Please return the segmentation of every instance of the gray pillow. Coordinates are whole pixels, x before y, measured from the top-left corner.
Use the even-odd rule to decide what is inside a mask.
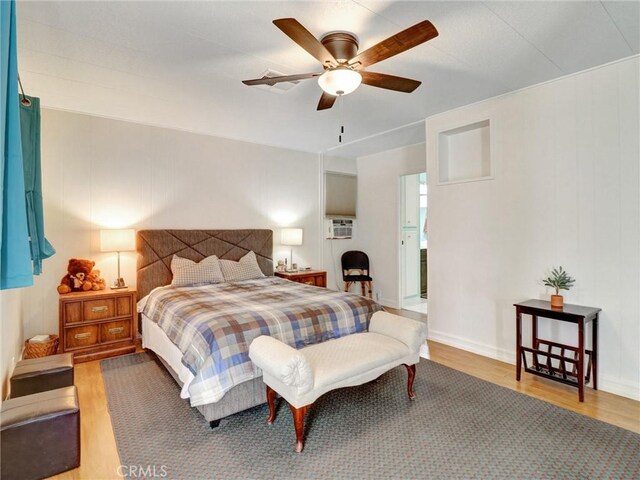
[[[250,251],[237,262],[228,260],[220,260],[220,264],[223,275],[226,282],[232,282],[260,278],[265,276],[258,265],[256,256],[254,252]]]
[[[221,283],[225,281],[220,266],[220,261],[216,255],[207,257],[199,262],[195,262],[191,260],[174,255],[171,264],[171,269],[173,276],[171,285],[176,286],[187,286],[203,284]]]

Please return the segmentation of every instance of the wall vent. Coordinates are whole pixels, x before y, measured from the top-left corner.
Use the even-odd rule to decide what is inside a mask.
[[[283,94],[294,88],[294,87],[301,82],[298,79],[297,81],[283,82],[279,82],[272,86],[270,85],[260,85],[252,88],[258,88],[269,91],[274,93]],[[270,69],[265,70],[265,71],[255,78],[259,78],[285,76],[287,74]]]

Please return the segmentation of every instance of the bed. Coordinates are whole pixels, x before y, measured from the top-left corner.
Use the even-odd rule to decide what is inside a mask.
[[[372,314],[381,309],[380,305],[367,298],[290,282],[273,276],[272,230],[245,229],[241,230],[140,230],[137,235],[138,266],[137,277],[143,346],[154,352],[181,387],[181,397],[188,399],[213,426],[224,417],[266,402],[264,386],[259,371],[248,359],[248,346],[251,340],[261,334],[273,335],[297,348],[340,336],[365,330]],[[259,267],[266,277],[238,282],[182,288],[164,287],[171,283],[171,261],[174,255],[198,261],[215,254],[221,259],[237,261],[250,251],[254,251]],[[187,319],[185,311],[198,316],[198,322]]]

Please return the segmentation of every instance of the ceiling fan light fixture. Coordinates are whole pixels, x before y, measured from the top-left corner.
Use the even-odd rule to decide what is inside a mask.
[[[318,79],[318,83],[324,92],[336,96],[349,94],[356,90],[362,81],[362,76],[358,72],[346,67],[338,67],[326,70]]]

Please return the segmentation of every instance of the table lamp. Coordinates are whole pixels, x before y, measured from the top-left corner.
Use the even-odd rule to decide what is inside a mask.
[[[118,277],[114,283],[113,289],[121,289],[128,288],[124,280],[121,276],[120,269],[120,252],[125,251],[131,251],[135,250],[135,229],[113,229],[111,230],[100,230],[101,250],[103,252],[117,252],[118,263]]]
[[[290,257],[291,255],[291,261],[290,268],[293,269],[293,246],[299,246],[303,244],[303,229],[299,228],[284,228],[281,232],[281,245],[291,246]]]

